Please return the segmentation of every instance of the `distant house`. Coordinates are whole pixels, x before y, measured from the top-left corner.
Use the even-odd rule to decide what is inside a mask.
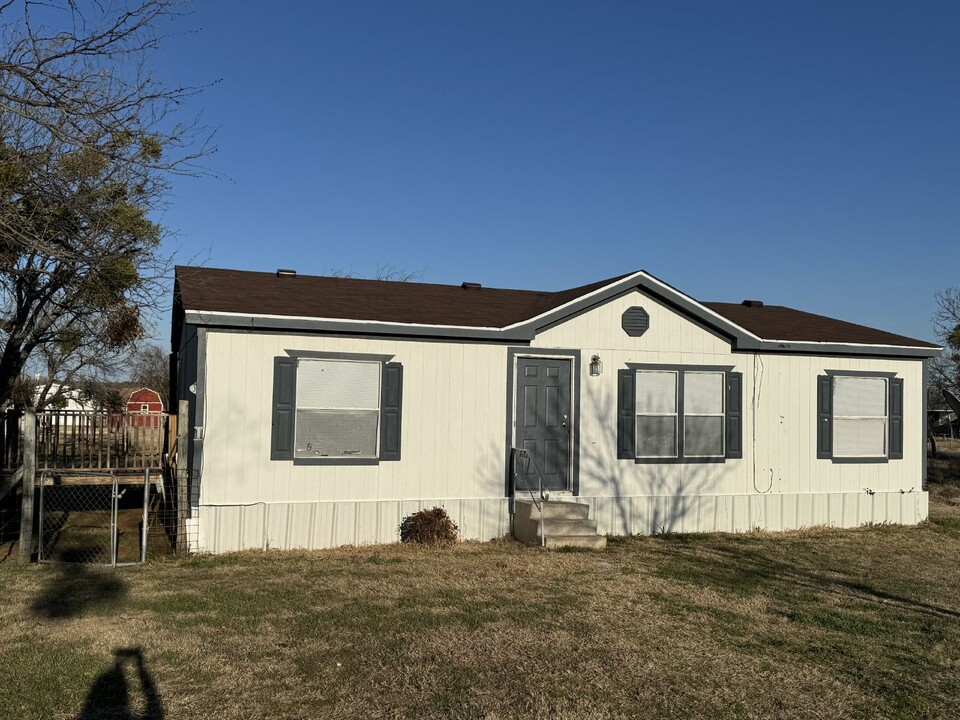
[[[68,413],[83,412],[89,412],[95,410],[95,403],[85,396],[84,392],[77,388],[54,381],[42,380],[38,377],[34,382],[33,399],[34,405],[40,400],[40,396],[46,389],[45,398],[49,404],[48,409],[63,411]],[[50,398],[55,398],[54,402],[50,403]]]
[[[703,303],[643,271],[560,292],[489,289],[470,282],[455,286],[180,267],[176,270],[172,338],[178,376],[173,397],[189,402],[190,531],[195,548],[216,552],[253,548],[306,548],[393,541],[402,516],[421,508],[444,505],[466,538],[487,539],[511,532],[512,487],[545,485],[554,501],[567,500],[601,534],[778,530],[825,524],[851,528],[867,522],[917,523],[927,517],[925,366],[941,349],[927,342],[759,301]],[[535,461],[514,472],[517,449],[526,450]]]

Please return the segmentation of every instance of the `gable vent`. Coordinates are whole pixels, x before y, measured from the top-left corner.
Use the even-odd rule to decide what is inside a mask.
[[[464,289],[481,289],[482,287],[481,283],[471,282],[463,282],[461,286]]]
[[[277,278],[287,276],[292,277],[296,277],[297,273],[295,269],[277,269],[276,274]]]
[[[628,336],[635,337],[639,337],[643,335],[649,327],[649,315],[642,307],[637,306],[626,309],[622,316],[622,328]]]
[[[763,301],[757,300],[743,300],[741,304],[744,306],[752,308],[760,308],[764,305]]]

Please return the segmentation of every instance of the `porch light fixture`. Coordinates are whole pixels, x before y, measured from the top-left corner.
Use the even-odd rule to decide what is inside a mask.
[[[590,375],[595,377],[602,375],[603,365],[601,359],[599,355],[593,355],[590,362],[589,369]]]

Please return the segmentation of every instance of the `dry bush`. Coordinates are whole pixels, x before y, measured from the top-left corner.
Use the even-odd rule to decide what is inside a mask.
[[[403,542],[411,542],[439,547],[444,547],[454,544],[457,540],[459,528],[442,507],[433,507],[435,508],[421,510],[404,518],[399,527],[400,537]]]

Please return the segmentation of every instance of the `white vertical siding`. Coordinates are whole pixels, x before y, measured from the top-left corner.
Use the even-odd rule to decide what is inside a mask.
[[[202,504],[224,504],[415,499],[427,497],[470,498],[502,496],[505,416],[506,350],[503,346],[312,337],[300,335],[210,332],[207,345],[207,377]],[[374,465],[332,466],[305,466],[269,461],[274,357],[286,354],[287,350],[388,354],[404,365],[402,460]]]
[[[604,532],[632,532],[782,529],[825,523],[846,527],[867,522],[915,522],[926,517],[926,494],[922,492],[922,363],[918,360],[733,353],[728,341],[638,291],[613,300],[538,335],[531,348],[580,349],[580,496],[590,503]],[[252,547],[314,547],[395,540],[399,519],[415,509],[443,504],[459,524],[465,538],[490,539],[510,529],[505,498],[507,347],[489,344],[311,336],[304,334],[207,331],[205,437],[198,512],[199,547],[215,551]],[[274,358],[289,350],[386,354],[404,365],[402,461],[358,466],[303,466],[269,460]],[[724,366],[743,373],[743,458],[703,464],[641,464],[616,458],[616,371],[629,363]],[[816,377],[828,370],[892,372],[904,379],[904,458],[886,463],[840,464],[816,458]],[[640,339],[627,336],[620,327],[623,310],[641,304],[650,316],[650,328]],[[605,366],[601,377],[590,377],[588,367],[591,355],[599,353]]]

